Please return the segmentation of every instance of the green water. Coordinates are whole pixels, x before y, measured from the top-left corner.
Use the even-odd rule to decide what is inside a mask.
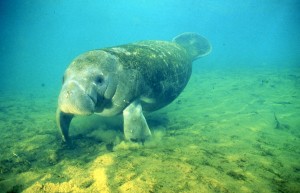
[[[125,0],[68,0],[54,1],[13,0],[0,2],[0,189],[0,193],[24,192],[29,193],[79,192],[166,193],[172,192],[211,193],[296,193],[300,192],[300,41],[300,5],[298,0],[273,1],[249,0]],[[71,146],[63,144],[56,124],[55,115],[63,75],[69,63],[80,54],[91,50],[121,45],[144,40],[159,40],[168,41],[184,32],[196,32],[206,37],[212,45],[212,53],[194,62],[192,76],[187,86],[177,99],[165,108],[145,115],[153,136],[143,144],[124,141],[122,117],[77,116],[73,119],[70,128]]]

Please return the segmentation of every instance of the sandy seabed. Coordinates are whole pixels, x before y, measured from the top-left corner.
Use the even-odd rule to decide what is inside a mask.
[[[195,70],[188,85],[182,94],[171,104],[165,108],[145,116],[154,135],[144,145],[124,141],[122,131],[122,117],[102,118],[97,116],[77,117],[73,120],[70,130],[72,145],[68,147],[62,144],[55,122],[56,101],[59,90],[51,90],[45,86],[35,91],[21,92],[2,92],[0,98],[0,192],[106,192],[229,192],[274,192],[287,193],[300,192],[300,68],[269,68],[264,66],[251,69],[209,69]]]

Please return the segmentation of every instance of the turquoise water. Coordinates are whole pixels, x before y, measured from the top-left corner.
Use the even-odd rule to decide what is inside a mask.
[[[0,192],[182,192],[300,192],[300,152],[299,129],[300,99],[299,95],[300,83],[300,3],[296,0],[276,1],[238,1],[166,0],[158,1],[136,0],[40,1],[20,1],[0,1],[0,50],[0,131]],[[144,40],[169,40],[184,32],[196,32],[204,36],[211,42],[213,49],[209,55],[194,62],[191,79],[184,91],[172,104],[154,113],[145,115],[150,128],[153,132],[153,138],[143,145],[124,141],[122,130],[122,120],[121,116],[106,118],[94,116],[84,117],[76,117],[72,123],[70,133],[75,145],[71,148],[63,146],[55,121],[55,112],[63,74],[70,62],[78,55],[89,50],[119,45]]]

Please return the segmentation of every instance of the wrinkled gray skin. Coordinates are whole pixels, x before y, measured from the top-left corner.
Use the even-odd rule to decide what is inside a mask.
[[[211,51],[211,47],[208,41],[200,35],[193,33],[185,33],[174,38],[172,42],[156,41],[145,41],[116,47],[90,51],[85,53],[74,59],[66,71],[63,78],[63,85],[59,97],[56,117],[58,126],[61,132],[63,141],[68,143],[69,139],[69,134],[68,134],[70,123],[74,115],[90,115],[94,113],[103,116],[113,116],[123,113],[124,121],[124,133],[126,139],[136,141],[143,141],[151,135],[150,131],[142,110],[151,111],[164,107],[175,99],[185,87],[191,74],[191,65],[193,60],[206,55]]]
[[[108,53],[101,50],[93,50],[95,51],[90,51],[80,56],[74,60],[66,71],[63,80],[63,86],[60,93],[58,103],[59,105],[57,114],[58,124],[62,131],[63,141],[68,141],[68,128],[73,115],[89,115],[95,113],[104,116],[112,116],[120,114],[128,106],[130,101],[140,93],[137,89],[129,89],[132,88],[136,88],[135,84],[139,81],[134,79],[135,72],[128,70],[124,71],[117,58]],[[131,79],[127,80],[129,76]],[[62,121],[61,119],[67,119]]]
[[[85,115],[89,115],[95,112],[100,115],[107,116],[113,116],[121,112],[128,104],[128,102],[132,95],[129,93],[127,88],[131,83],[134,84],[133,79],[128,82],[119,81],[126,78],[126,72],[123,73],[122,66],[120,66],[117,59],[113,56],[101,50],[96,50],[85,53],[74,60],[66,71],[63,80],[63,86],[59,98],[59,107],[61,111],[72,114]],[[118,92],[116,92],[118,86]],[[122,86],[121,84],[126,84]]]

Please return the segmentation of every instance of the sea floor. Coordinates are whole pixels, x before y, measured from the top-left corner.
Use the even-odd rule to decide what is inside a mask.
[[[95,116],[83,117],[76,117],[72,123],[70,130],[72,146],[63,145],[55,121],[56,103],[59,90],[48,89],[46,85],[36,90],[24,92],[2,92],[0,98],[0,192],[103,192],[222,192],[227,193],[237,192],[292,193],[300,192],[300,68],[270,68],[263,66],[251,69],[247,68],[226,69],[212,68],[194,70],[191,80],[182,94],[172,104],[161,110],[145,115],[153,134],[151,139],[142,144],[127,142],[122,137],[122,117],[104,118]]]

